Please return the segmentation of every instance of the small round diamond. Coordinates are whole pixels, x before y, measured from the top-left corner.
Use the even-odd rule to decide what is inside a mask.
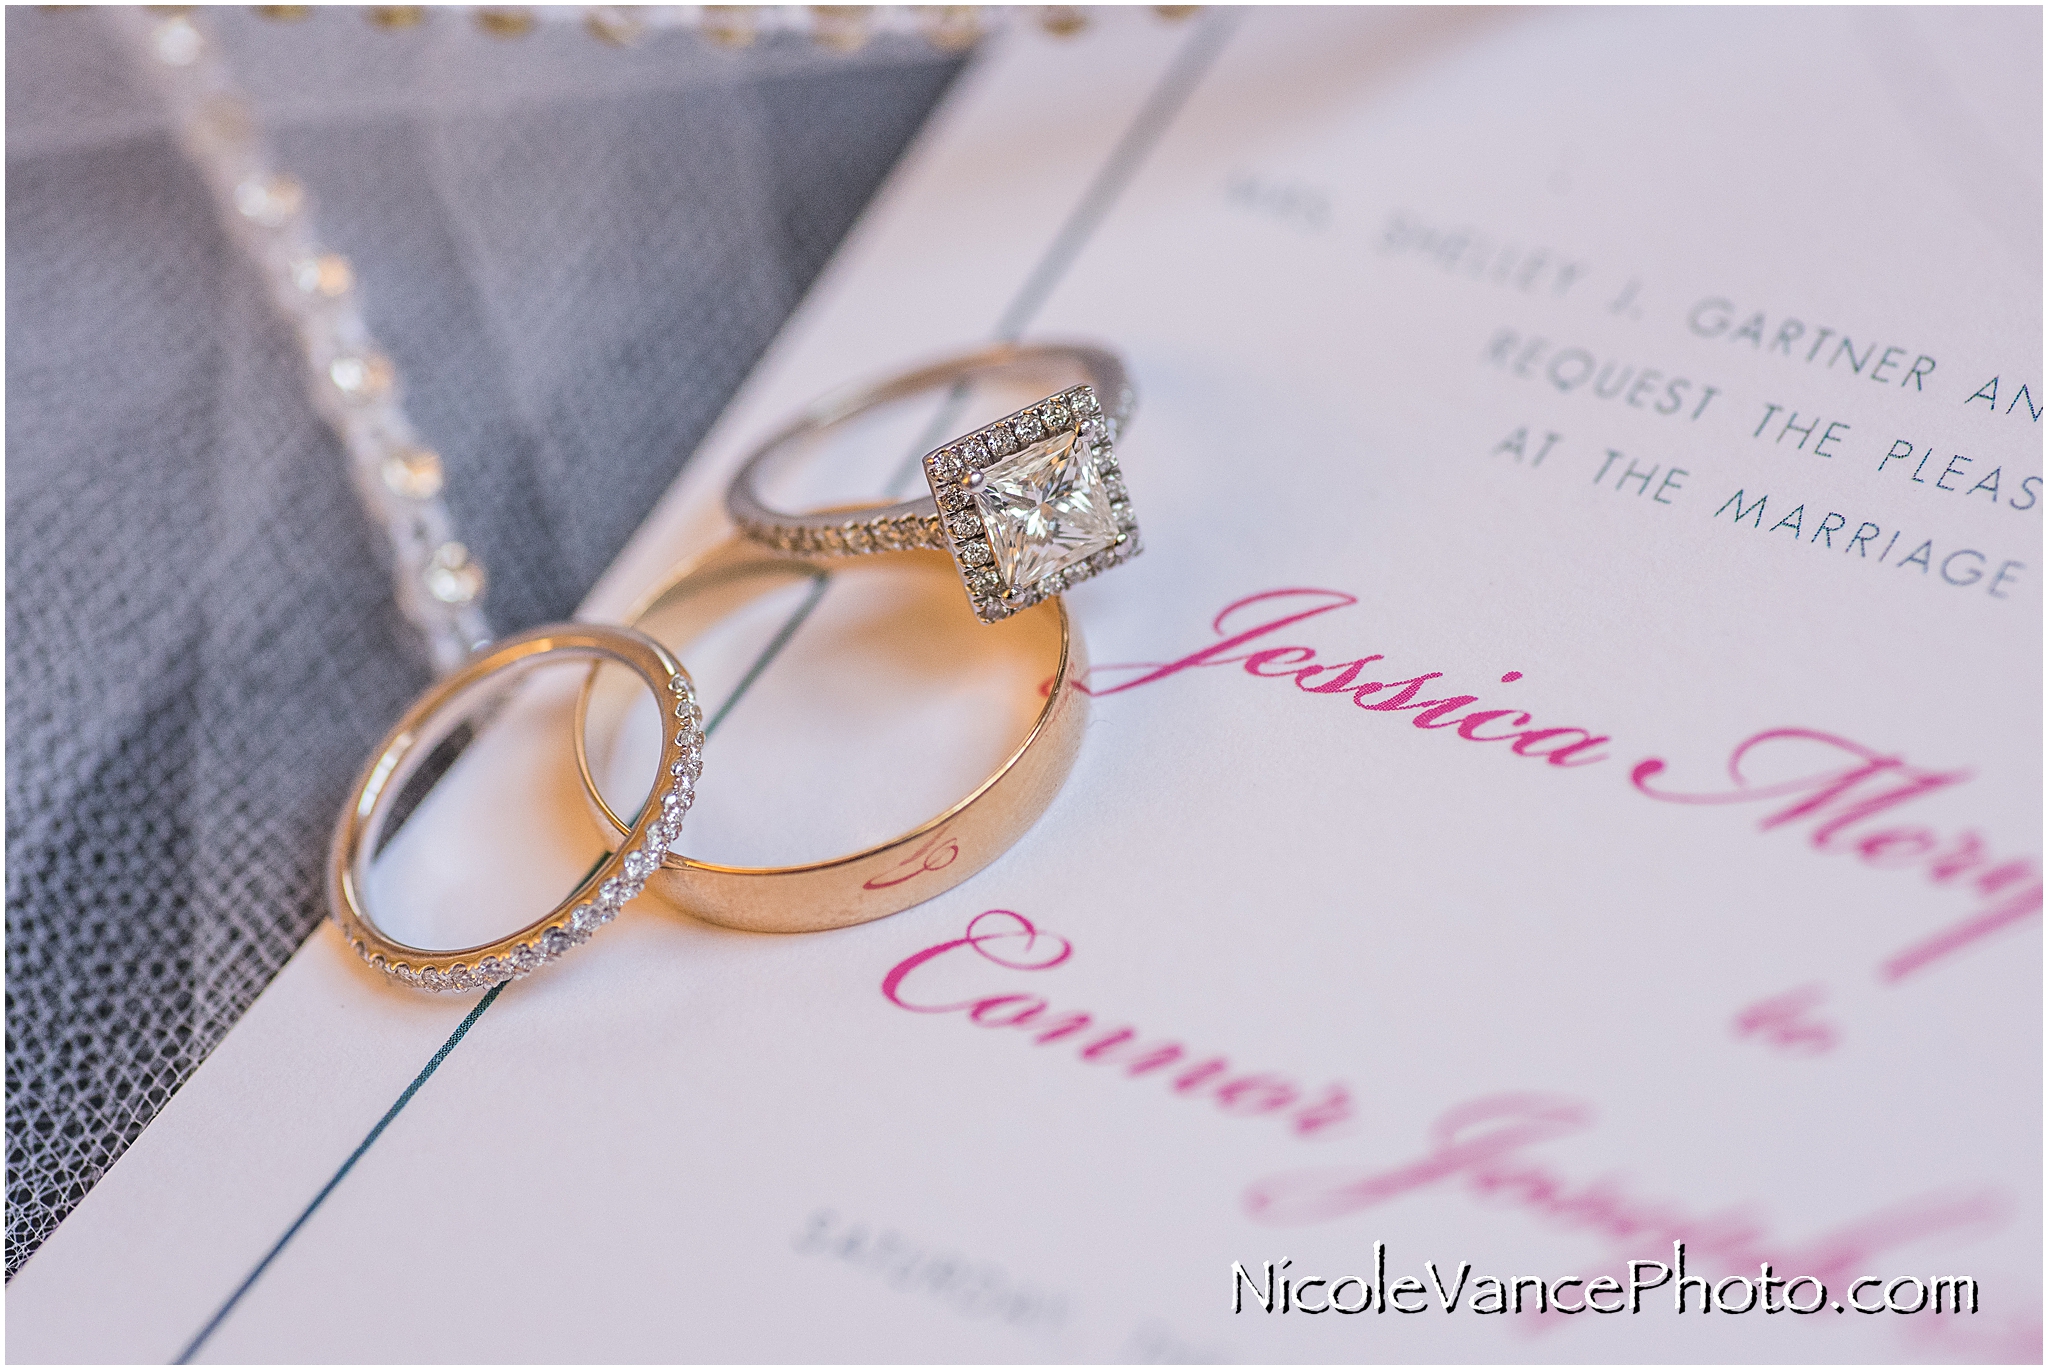
[[[993,457],[986,442],[978,438],[969,440],[961,445],[961,451],[967,467],[974,470],[983,469],[990,463]]]
[[[963,472],[963,463],[960,449],[948,448],[932,453],[926,460],[927,469],[934,479],[944,482],[957,479]]]
[[[543,955],[550,958],[558,956],[570,949],[573,944],[568,935],[560,927],[551,927],[544,931],[540,939],[540,946]]]
[[[659,859],[641,850],[637,850],[627,855],[623,863],[623,868],[629,877],[643,879],[652,874],[659,866]]]
[[[465,990],[474,987],[470,967],[463,963],[458,963],[447,971],[447,984],[450,989]]]
[[[1007,455],[1017,449],[1018,444],[1015,436],[1008,427],[999,426],[987,430],[981,435],[991,453],[997,456]]]
[[[479,984],[491,984],[503,979],[509,973],[498,958],[493,956],[482,958],[474,969],[473,975]]]
[[[1063,432],[1073,425],[1073,415],[1066,405],[1057,399],[1045,404],[1039,413],[1047,431],[1056,432]]]
[[[673,813],[687,808],[690,802],[690,796],[686,790],[679,788],[672,788],[662,793],[659,802],[664,811]]]
[[[422,987],[434,991],[440,991],[447,987],[447,981],[442,971],[436,968],[425,968],[420,973],[419,982]]]
[[[1044,436],[1045,428],[1038,416],[1031,413],[1025,413],[1012,421],[1011,428],[1021,445],[1038,441]]]
[[[987,564],[993,557],[987,542],[975,541],[959,547],[959,557],[962,562],[971,566],[979,566]]]
[[[1000,582],[994,573],[986,571],[976,571],[967,575],[966,583],[971,593],[978,596],[993,595],[999,588]]]
[[[628,893],[626,878],[614,877],[608,879],[601,884],[598,891],[598,902],[615,910],[632,896]]]
[[[511,966],[515,976],[524,976],[539,968],[545,960],[543,953],[534,945],[523,943],[514,947],[510,955]]]
[[[1107,441],[1109,436],[1107,426],[1099,419],[1093,419],[1081,425],[1080,437],[1092,445],[1099,445]]]
[[[1071,393],[1071,405],[1076,414],[1084,416],[1094,415],[1100,412],[1098,401],[1092,390],[1084,388]]]
[[[962,538],[974,537],[982,532],[982,524],[979,518],[972,513],[954,516],[948,523],[949,530],[957,537]]]

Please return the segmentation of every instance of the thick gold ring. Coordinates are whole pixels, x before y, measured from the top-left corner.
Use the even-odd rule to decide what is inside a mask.
[[[372,753],[338,822],[330,850],[327,887],[330,911],[355,952],[373,967],[409,984],[439,992],[479,989],[527,974],[581,943],[639,893],[682,827],[701,768],[701,717],[690,678],[673,655],[653,639],[629,629],[580,624],[545,626],[498,641],[432,686],[415,702]],[[623,839],[555,909],[523,929],[492,942],[452,951],[422,949],[401,943],[380,931],[366,910],[361,891],[389,818],[409,793],[407,783],[467,724],[483,683],[502,672],[529,670],[545,659],[564,655],[616,662],[637,672],[676,721],[673,733],[665,726],[657,779],[631,827],[617,826]]]
[[[1049,688],[1027,736],[974,791],[935,817],[886,842],[831,860],[781,867],[738,867],[699,861],[669,850],[647,887],[680,909],[708,922],[753,932],[803,932],[850,926],[896,913],[959,885],[1013,845],[1044,812],[1072,769],[1085,723],[1085,697],[1073,684],[1086,670],[1086,652],[1060,597],[1052,597],[1019,614],[1002,630],[1041,634],[1058,645],[1047,653]],[[636,626],[659,612],[669,633],[670,611],[680,612],[678,649],[735,610],[795,573],[823,575],[817,565],[736,536],[693,562],[685,563],[626,615]],[[576,701],[576,757],[589,803],[610,832],[624,832],[624,822],[605,799],[594,777],[586,740],[595,670]],[[905,551],[945,575],[950,561],[941,550]],[[832,574],[858,573],[859,563],[846,563]]]

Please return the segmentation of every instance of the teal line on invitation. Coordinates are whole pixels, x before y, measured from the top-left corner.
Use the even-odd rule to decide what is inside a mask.
[[[1227,41],[1237,21],[1226,12],[1210,12],[1197,26],[1138,112],[997,325],[994,331],[997,341],[1017,341],[1181,110]]]
[[[1235,26],[1234,18],[1214,12],[1203,17],[1133,120],[994,328],[997,341],[1016,341],[1043,304],[1207,72]],[[189,1364],[268,1268],[437,1069],[510,982],[502,982],[487,992],[301,1213],[180,1353],[173,1364]],[[791,641],[818,606],[832,577],[820,572],[804,602],[787,618],[703,731],[707,738]],[[908,484],[924,451],[942,440],[966,398],[967,386],[956,384],[930,431],[890,487],[898,490]]]
[[[486,993],[323,1187],[206,1324],[181,1351],[174,1364],[188,1364],[244,1296],[438,1068],[484,1012],[496,1000],[508,982],[501,982]]]
[[[744,675],[730,696],[705,725],[704,734],[707,739],[786,647],[795,634],[820,603],[831,579],[830,574],[820,571],[812,574],[812,585],[803,602],[780,627]]]

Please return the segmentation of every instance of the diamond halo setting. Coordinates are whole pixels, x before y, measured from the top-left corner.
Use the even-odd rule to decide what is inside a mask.
[[[927,454],[923,466],[943,521],[944,535],[979,620],[996,622],[1137,555],[1143,546],[1115,453],[1113,424],[1092,387],[1084,385],[1053,395]]]

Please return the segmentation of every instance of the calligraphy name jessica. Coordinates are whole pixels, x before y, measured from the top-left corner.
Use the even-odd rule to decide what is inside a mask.
[[[1097,697],[1120,693],[1159,681],[1194,667],[1242,664],[1247,673],[1258,678],[1292,680],[1298,690],[1311,695],[1346,696],[1360,709],[1380,713],[1413,712],[1413,727],[1436,730],[1455,729],[1456,736],[1474,743],[1509,743],[1513,755],[1543,758],[1556,767],[1585,766],[1608,758],[1597,749],[1612,739],[1580,727],[1533,727],[1531,713],[1509,708],[1482,708],[1460,715],[1458,711],[1481,702],[1474,694],[1448,694],[1433,699],[1416,696],[1448,687],[1430,684],[1445,673],[1432,670],[1397,680],[1365,679],[1368,666],[1386,659],[1379,653],[1334,663],[1318,662],[1315,649],[1297,644],[1241,650],[1292,625],[1357,603],[1357,597],[1341,591],[1311,588],[1284,588],[1255,593],[1232,602],[1216,615],[1211,626],[1222,639],[1171,662],[1097,668],[1096,675],[1113,670],[1138,670],[1140,675],[1113,685],[1083,683],[1082,688]],[[1523,673],[1510,669],[1499,680],[1512,685]]]

